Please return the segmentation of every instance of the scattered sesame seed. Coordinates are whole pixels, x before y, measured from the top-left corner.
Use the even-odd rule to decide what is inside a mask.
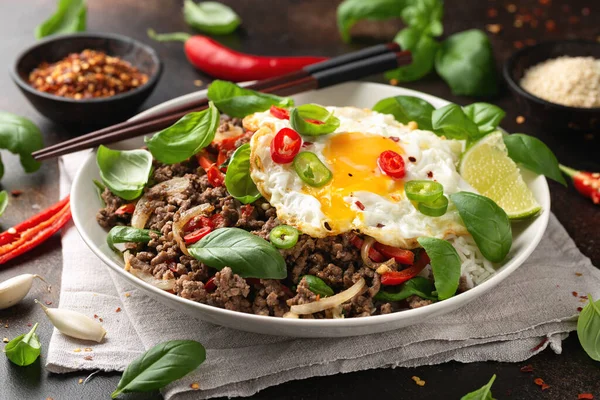
[[[525,121],[525,117],[523,116],[517,116],[516,119],[516,123],[519,124],[523,124]]]
[[[194,82],[193,82],[195,86],[199,87],[202,86],[203,82],[200,80],[194,80]]]
[[[194,390],[198,390],[200,387],[200,385],[196,382],[195,382],[191,384],[190,387],[190,388]]]
[[[4,343],[8,343],[9,341],[9,339],[5,337],[4,336],[3,341]]]
[[[82,384],[83,383],[83,379],[81,377],[78,381],[78,384]]]
[[[583,274],[579,272],[575,272],[575,275],[578,276],[582,276]]]
[[[78,353],[81,352],[81,349],[79,348],[77,348],[72,351]]]
[[[496,34],[500,33],[502,29],[502,25],[500,24],[487,24],[486,27],[487,31],[493,34]]]
[[[414,130],[418,129],[418,123],[415,121],[409,121],[407,125],[409,129]]]

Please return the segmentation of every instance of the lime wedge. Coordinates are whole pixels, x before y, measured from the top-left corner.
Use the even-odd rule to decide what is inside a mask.
[[[505,145],[503,141],[501,132],[494,132],[481,139],[465,152],[461,160],[459,172],[464,179],[481,194],[495,201],[506,212],[510,219],[524,219],[536,215],[541,209],[533,194],[524,181],[517,165],[509,156]]]

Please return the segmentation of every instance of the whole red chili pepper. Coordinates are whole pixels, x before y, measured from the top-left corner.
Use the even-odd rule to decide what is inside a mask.
[[[211,38],[200,35],[192,35],[185,33],[156,34],[153,30],[148,30],[149,37],[160,42],[173,41],[183,41],[185,54],[192,65],[206,73],[216,78],[237,82],[255,80],[260,80],[300,70],[305,66],[326,60],[325,57],[302,56],[298,57],[277,57],[252,55],[238,52],[223,45]]]
[[[580,194],[592,200],[594,204],[600,204],[600,173],[595,173],[583,171],[579,171],[559,164],[561,171],[571,178],[575,187]]]

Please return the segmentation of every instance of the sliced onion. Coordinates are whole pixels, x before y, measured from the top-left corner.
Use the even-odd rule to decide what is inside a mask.
[[[332,315],[333,319],[343,319],[345,318],[342,312],[343,310],[342,306],[340,304],[332,309]]]
[[[132,227],[140,229],[144,229],[148,220],[154,211],[147,193],[138,200],[132,217],[131,224]],[[150,189],[149,193],[156,194],[156,193],[165,194],[170,196],[181,193],[188,188],[190,183],[189,179],[182,177],[177,177],[158,184],[154,186]]]
[[[183,230],[186,224],[192,219],[197,216],[202,215],[208,214],[214,210],[214,206],[210,204],[205,203],[194,207],[190,209],[181,214],[178,221],[173,223],[173,226],[172,230],[174,239],[176,240],[182,252],[186,255],[190,255],[188,251],[182,236]]]
[[[371,260],[369,256],[370,249],[376,242],[374,238],[367,236],[363,242],[361,249],[361,257],[365,265],[371,269],[376,270],[382,266],[386,266],[390,268],[396,265],[396,261],[392,258],[382,263],[376,263]]]
[[[173,291],[175,284],[175,279],[157,279],[150,273],[131,267],[131,260],[133,256],[129,251],[125,251],[123,255],[125,261],[125,265],[124,269],[133,275],[145,282],[162,290],[169,291]]]
[[[152,214],[153,210],[150,206],[150,202],[147,196],[145,195],[140,198],[136,204],[135,209],[132,216],[131,223],[132,227],[140,229],[144,229],[146,224],[148,220]]]
[[[160,183],[155,185],[151,188],[149,192],[155,194],[161,194],[165,193],[170,196],[181,193],[186,190],[189,186],[190,182],[188,178],[182,177],[176,177],[169,180]]]
[[[299,315],[291,312],[287,312],[281,317],[283,318],[294,319],[298,319],[299,317]]]
[[[304,314],[311,314],[336,307],[350,300],[361,292],[365,285],[365,280],[361,277],[353,286],[333,296],[322,298],[317,301],[305,304],[295,305],[290,308],[291,313],[303,315]]]

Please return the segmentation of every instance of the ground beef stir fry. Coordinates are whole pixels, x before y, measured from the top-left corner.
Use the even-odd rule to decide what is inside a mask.
[[[145,194],[150,202],[149,206],[153,211],[144,228],[160,232],[151,234],[152,239],[146,244],[129,243],[125,245],[132,255],[130,262],[131,267],[148,273],[158,279],[175,279],[174,293],[184,298],[214,306],[236,311],[280,317],[290,310],[290,306],[314,302],[318,296],[310,290],[304,275],[314,275],[321,279],[337,293],[350,287],[362,277],[367,283],[361,294],[341,306],[344,317],[358,317],[389,313],[403,309],[421,307],[432,302],[413,296],[402,302],[384,302],[373,300],[381,285],[379,273],[363,264],[359,249],[351,243],[354,232],[320,239],[302,234],[294,247],[280,251],[287,264],[288,276],[283,280],[242,278],[226,267],[218,271],[183,253],[173,235],[173,226],[185,211],[202,204],[211,204],[215,209],[210,213],[216,227],[235,227],[243,229],[268,240],[270,231],[279,224],[275,209],[262,198],[249,205],[244,205],[229,195],[224,185],[214,187],[196,157],[179,164],[165,165],[155,161],[151,179]],[[108,230],[117,225],[130,225],[131,214],[118,211],[127,203],[106,189],[102,195],[105,205],[97,214],[98,223]],[[160,184],[178,177],[187,178],[187,186],[177,194],[169,194]],[[221,131],[238,130],[242,133],[240,120],[222,121]],[[328,310],[310,315],[302,315],[301,318],[332,318]],[[247,133],[239,138],[228,156],[238,147],[250,140]],[[216,149],[208,148],[209,152]]]

